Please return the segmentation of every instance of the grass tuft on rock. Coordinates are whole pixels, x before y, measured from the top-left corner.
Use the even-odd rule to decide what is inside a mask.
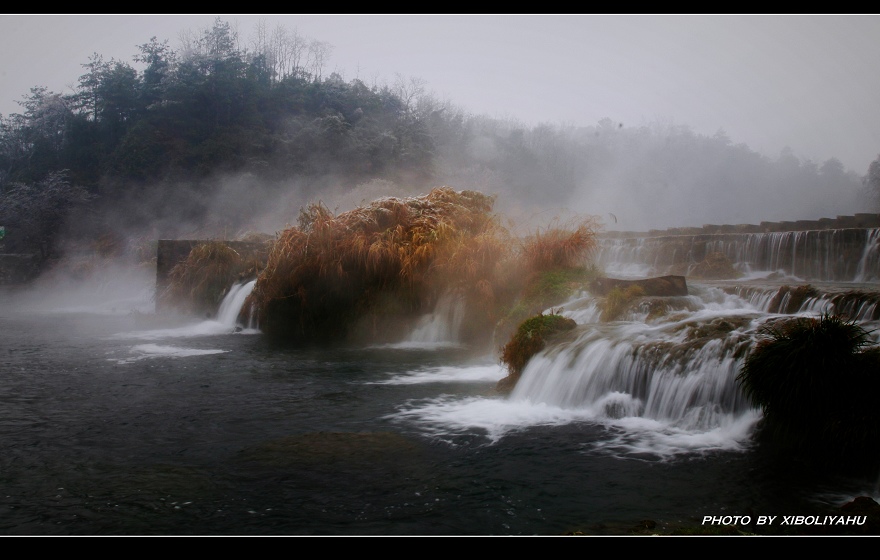
[[[562,332],[569,331],[576,327],[576,321],[555,313],[545,315],[539,314],[522,322],[511,339],[501,350],[501,360],[508,370],[508,376],[498,382],[496,389],[501,392],[508,392],[513,389],[530,359],[536,354],[545,348],[548,339]]]
[[[759,432],[760,437],[779,450],[800,456],[823,465],[842,467],[876,464],[880,458],[877,442],[880,437],[880,412],[875,403],[880,390],[880,348],[870,347],[870,333],[853,321],[827,314],[817,318],[800,317],[776,321],[760,330],[763,337],[747,357],[737,379],[752,403],[762,409],[764,416]]]

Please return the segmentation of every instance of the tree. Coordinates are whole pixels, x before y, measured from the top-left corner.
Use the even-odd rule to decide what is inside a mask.
[[[863,180],[867,192],[875,207],[876,208],[880,208],[880,154],[869,166],[867,174]]]
[[[262,56],[265,61],[266,67],[271,70],[272,80],[276,82],[284,80],[290,77],[301,78],[305,75],[304,59],[309,48],[309,41],[298,33],[296,29],[290,30],[278,23],[270,32],[267,24],[264,20],[256,24],[251,44],[253,51],[250,55],[255,58]]]
[[[321,81],[323,70],[332,53],[333,47],[330,43],[324,41],[312,40],[308,46],[308,66],[311,70],[312,80],[316,82]]]
[[[30,253],[38,253],[42,261],[57,255],[59,238],[67,218],[72,210],[88,202],[93,197],[83,188],[69,183],[65,171],[50,172],[43,180],[33,184],[15,183],[0,195],[0,221],[6,228],[6,246],[11,252]]]
[[[147,65],[142,74],[142,104],[148,108],[163,99],[171,71],[176,61],[176,53],[168,46],[168,41],[158,42],[155,36],[149,42],[139,46],[140,54],[134,57],[135,62],[143,63]]]
[[[69,125],[74,116],[67,98],[59,94],[52,93],[44,87],[33,87],[29,96],[25,96],[17,103],[24,108],[24,114],[13,114],[7,119],[0,119],[0,175],[0,180],[21,181],[29,181],[42,176],[50,169],[56,169],[62,165],[62,151],[69,145]]]

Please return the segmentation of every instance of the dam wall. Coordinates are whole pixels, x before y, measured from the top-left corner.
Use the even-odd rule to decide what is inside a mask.
[[[595,261],[608,275],[651,276],[674,274],[688,276],[699,265],[711,257],[724,256],[742,276],[769,274],[807,281],[850,282],[880,282],[880,214],[857,214],[828,219],[788,222],[763,222],[758,225],[705,225],[701,228],[674,228],[644,232],[607,232],[602,235]]]

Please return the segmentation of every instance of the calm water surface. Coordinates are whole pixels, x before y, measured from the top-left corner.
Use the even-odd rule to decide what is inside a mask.
[[[876,494],[875,481],[834,479],[778,467],[746,440],[732,445],[707,443],[669,454],[645,449],[609,449],[605,443],[619,440],[625,426],[592,420],[575,410],[559,410],[493,395],[492,387],[505,374],[492,356],[475,355],[465,348],[439,344],[303,349],[272,347],[257,331],[234,332],[218,322],[154,316],[147,297],[131,305],[104,295],[95,300],[77,296],[64,302],[24,300],[21,292],[7,290],[0,295],[0,535],[500,535],[623,534],[647,518],[656,522],[658,531],[679,527],[699,528],[703,515],[811,514],[859,495]]]

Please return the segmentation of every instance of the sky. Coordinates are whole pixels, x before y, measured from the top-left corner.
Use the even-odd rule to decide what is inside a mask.
[[[176,48],[182,31],[205,29],[218,17],[235,25],[245,41],[260,20],[272,27],[279,24],[332,46],[327,72],[337,72],[347,81],[358,77],[368,85],[393,83],[398,76],[421,79],[430,93],[471,113],[513,119],[525,124],[592,125],[605,118],[634,127],[659,123],[690,126],[697,134],[712,135],[722,129],[731,140],[774,159],[787,146],[797,157],[821,163],[834,156],[848,169],[863,176],[880,151],[880,15],[695,15],[487,14],[481,15],[265,14],[124,14],[0,15],[0,112],[4,117],[22,110],[16,102],[37,85],[58,93],[70,93],[92,53],[132,63],[138,47],[154,36]]]

